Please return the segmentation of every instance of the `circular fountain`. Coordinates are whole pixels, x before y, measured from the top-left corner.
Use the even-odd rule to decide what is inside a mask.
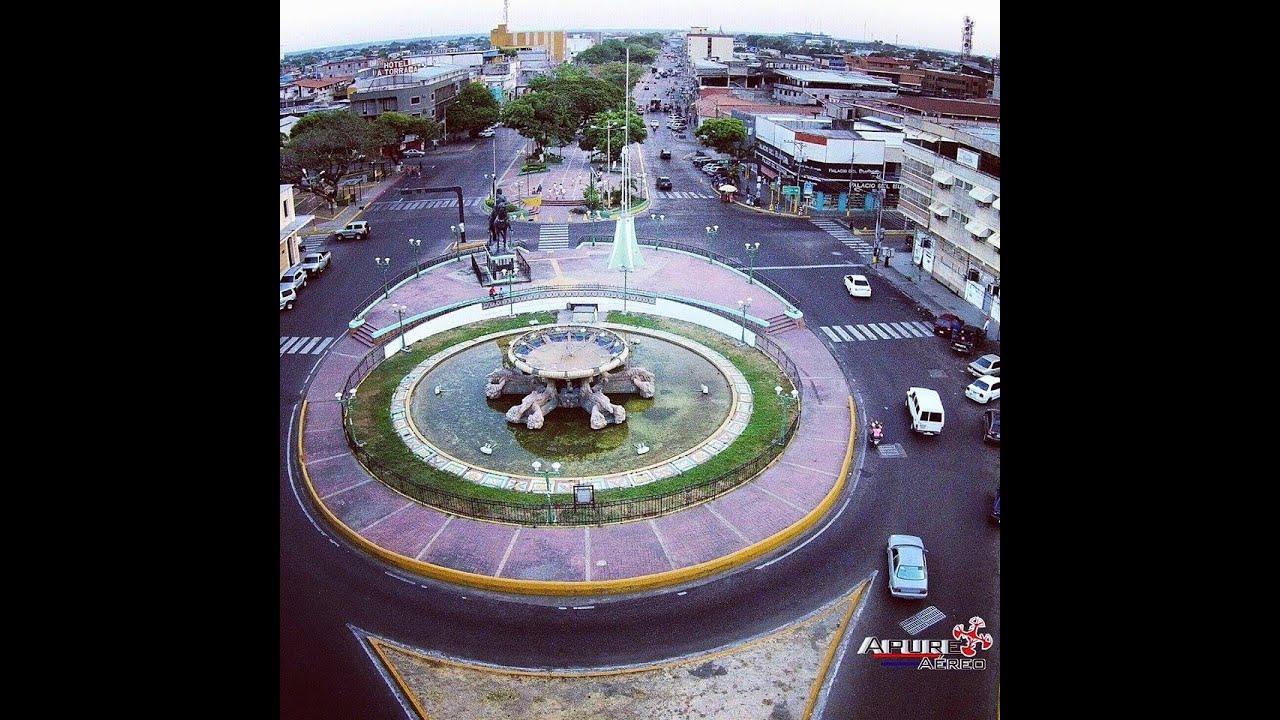
[[[639,394],[642,398],[652,398],[655,391],[653,374],[643,367],[627,368],[618,378],[611,371],[623,366],[630,352],[627,341],[615,332],[604,328],[580,326],[554,326],[528,331],[517,338],[508,346],[507,359],[514,368],[501,368],[490,374],[485,396],[493,400],[503,394],[523,395],[521,402],[507,411],[506,420],[512,423],[522,423],[531,430],[543,427],[546,415],[559,407],[580,408],[589,413],[591,430],[600,430],[610,424],[620,424],[626,422],[626,408],[610,400],[605,391]]]

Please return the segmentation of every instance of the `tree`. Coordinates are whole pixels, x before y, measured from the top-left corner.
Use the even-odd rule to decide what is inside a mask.
[[[624,121],[624,113],[620,111],[611,111],[595,115],[583,130],[582,139],[579,145],[581,149],[608,153],[610,162],[620,158],[625,141],[642,142],[647,138],[647,130],[643,118],[635,112],[627,112]],[[612,130],[607,129],[612,125]]]
[[[612,86],[621,90],[626,88],[627,70],[626,63],[618,62],[599,65],[594,68],[596,77]],[[635,63],[631,63],[630,70],[631,87],[632,91],[647,70],[647,66]],[[620,101],[622,93],[618,93]]]
[[[742,121],[734,118],[712,118],[703,122],[695,132],[695,136],[705,145],[713,147],[724,153],[731,153],[745,144],[747,137],[746,126]]]
[[[473,139],[481,131],[498,121],[501,108],[497,101],[484,83],[474,82],[466,85],[448,108],[450,124],[454,130],[459,132],[466,131]]]
[[[354,170],[363,166],[367,155],[378,154],[383,132],[376,130],[374,125],[345,109],[305,115],[294,127],[291,137],[281,152],[280,181],[292,184],[331,203],[336,203],[340,181]]]
[[[374,121],[374,132],[381,149],[381,154],[398,162],[404,157],[400,146],[408,135],[414,135],[427,143],[439,136],[441,130],[440,123],[429,117],[416,117],[400,112],[383,112]]]
[[[533,92],[504,105],[500,114],[503,124],[518,131],[521,135],[534,141],[536,154],[541,154],[542,149],[552,144],[561,145],[568,143],[575,137],[578,123],[566,97],[552,92]]]
[[[651,64],[658,54],[658,50],[639,42],[625,42],[615,39],[611,39],[577,54],[574,59],[575,63],[586,64],[597,64],[611,62],[623,62],[626,58],[626,51],[630,47],[631,60],[646,65]]]

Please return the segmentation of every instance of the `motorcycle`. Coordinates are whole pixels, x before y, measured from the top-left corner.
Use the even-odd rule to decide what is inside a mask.
[[[871,446],[875,447],[879,445],[883,437],[883,425],[878,421],[872,421],[870,424],[868,438]]]

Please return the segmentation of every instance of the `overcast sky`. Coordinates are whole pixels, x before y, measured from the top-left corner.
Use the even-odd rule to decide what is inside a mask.
[[[797,0],[634,0],[625,3],[596,0],[510,0],[509,30],[682,29],[697,25],[728,33],[779,34],[789,32],[819,32],[838,38],[925,46],[956,52],[960,50],[963,19],[966,14],[974,20],[973,53],[992,57],[1000,52],[1000,0],[848,0],[833,2],[801,2]],[[281,0],[281,47],[285,53],[322,47],[438,35],[486,35],[502,21],[503,0]]]

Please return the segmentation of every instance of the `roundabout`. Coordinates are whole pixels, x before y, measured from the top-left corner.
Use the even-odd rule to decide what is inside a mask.
[[[751,329],[734,321],[744,281],[739,272],[680,252],[653,250],[644,269],[631,272],[629,296],[620,298],[616,288],[574,288],[573,276],[590,277],[605,263],[609,249],[581,247],[568,256],[528,253],[535,268],[556,270],[514,299],[514,307],[458,302],[474,293],[454,264],[445,262],[402,284],[364,314],[364,322],[386,328],[398,325],[389,303],[401,303],[415,310],[452,306],[451,313],[422,313],[427,319],[405,331],[406,353],[391,342],[369,350],[351,336],[343,337],[317,369],[303,409],[299,447],[305,484],[322,515],[347,539],[377,558],[418,575],[489,590],[532,595],[593,595],[639,591],[688,582],[729,570],[779,548],[813,526],[838,498],[850,469],[855,428],[849,391],[834,359],[810,332],[789,332],[770,338],[765,333],[769,318],[784,316],[788,304],[756,285]],[[415,344],[451,329],[509,315],[512,330],[529,322],[518,313],[560,313],[575,304],[594,303],[601,313],[620,310],[624,301],[647,314],[699,325],[730,351],[742,340],[766,350],[778,368],[775,378],[761,378],[759,397],[781,405],[769,390],[779,384],[797,388],[800,399],[788,442],[753,464],[744,464],[723,488],[709,484],[706,499],[685,506],[659,502],[635,516],[644,521],[560,526],[566,513],[551,509],[551,494],[571,491],[575,481],[554,478],[546,512],[531,504],[522,516],[499,522],[472,519],[458,506],[431,506],[411,497],[409,484],[377,482],[366,467],[361,434],[349,440],[343,426],[347,406],[328,399],[357,387],[374,367],[385,362],[419,366],[427,357],[413,358]],[[473,466],[440,458],[442,472],[498,490],[537,490],[536,475],[496,477]],[[737,393],[727,425],[711,442],[749,431],[771,438],[779,429],[749,426],[748,383],[733,383]],[[581,474],[601,491],[632,484],[626,475],[653,471],[641,469],[614,474]],[[699,446],[666,463],[684,475],[712,457]],[[452,389],[425,383],[427,398],[448,397]],[[402,439],[415,438],[405,411],[397,430]],[[492,365],[473,365],[474,378],[482,384]],[[672,280],[696,275],[706,279],[692,287]],[[460,504],[469,508],[495,502],[474,498]],[[468,438],[478,448],[493,438]],[[592,434],[579,415],[572,419]],[[370,393],[358,389],[358,404]]]

